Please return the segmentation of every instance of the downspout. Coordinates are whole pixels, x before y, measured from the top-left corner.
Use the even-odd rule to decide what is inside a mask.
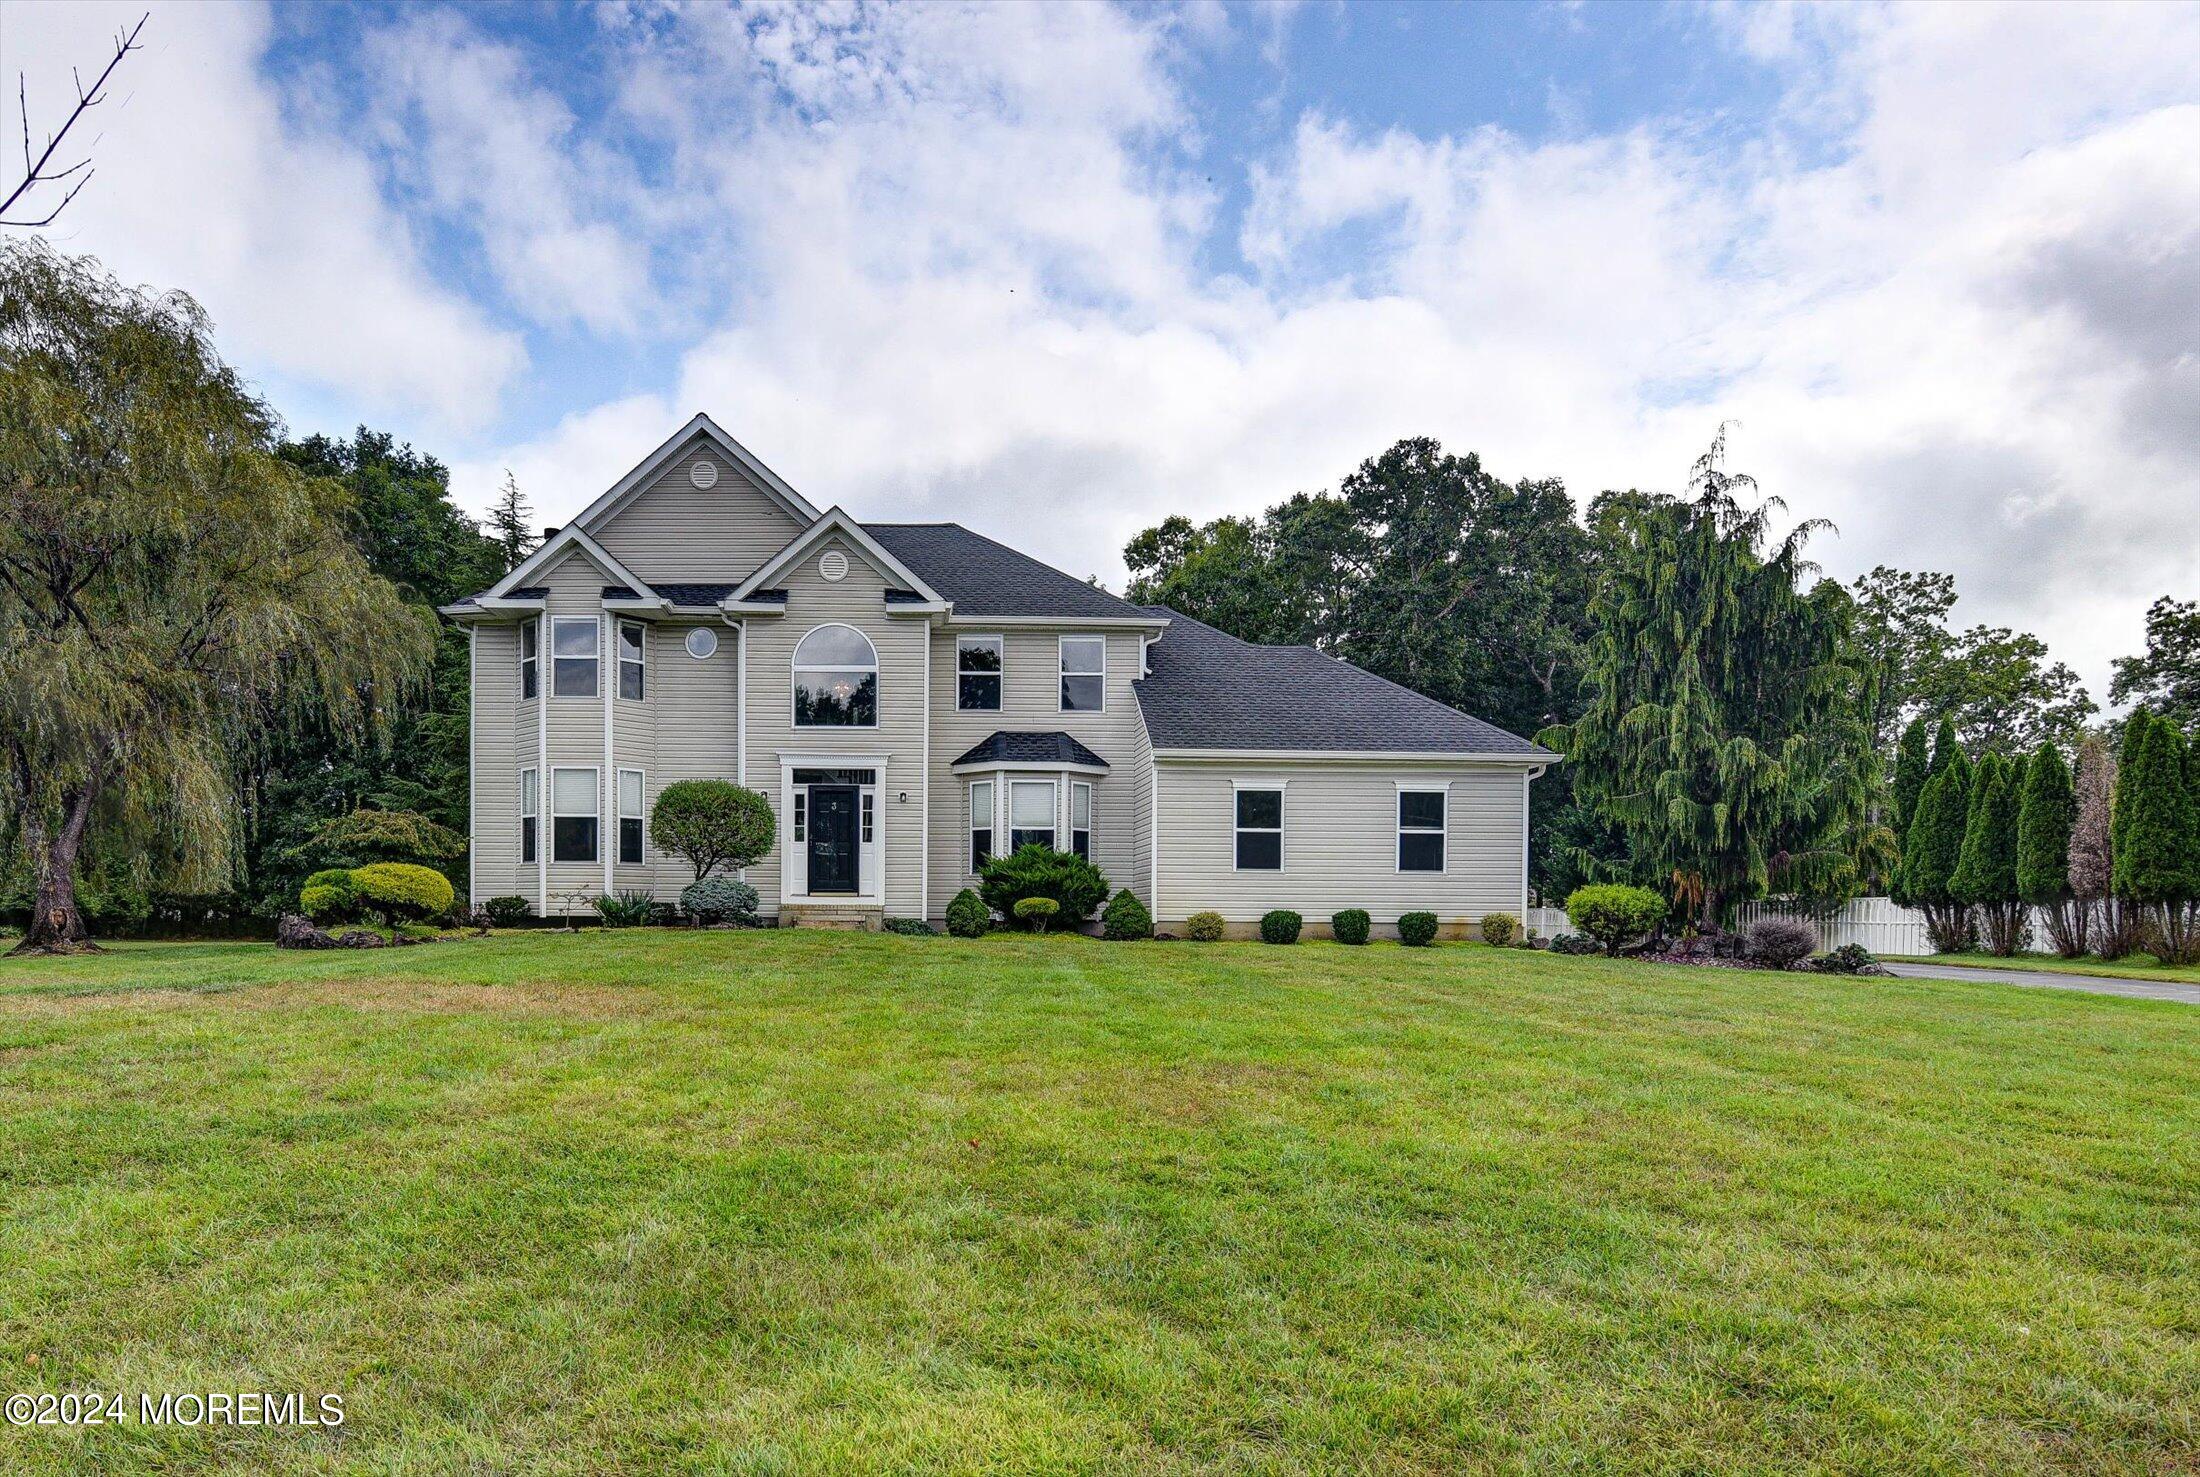
[[[479,738],[475,702],[478,691],[478,626],[468,623],[469,661],[468,754],[469,796],[468,839],[469,872],[468,881],[468,911],[478,907],[478,790],[476,780],[476,754]]]
[[[536,700],[538,713],[537,818],[538,916],[548,918],[548,875],[552,828],[542,823],[552,817],[551,774],[548,763],[547,720],[551,676],[554,671],[554,659],[549,658],[541,636],[542,617],[536,615],[537,687]]]
[[[617,622],[606,614],[600,615],[599,656],[599,680],[603,697],[603,767],[599,777],[599,822],[597,835],[602,858],[604,895],[611,896],[614,888],[614,862],[617,827],[617,794],[614,737],[614,690],[618,677]],[[607,816],[614,822],[608,829],[602,823]],[[603,654],[609,654],[609,663],[604,663]]]

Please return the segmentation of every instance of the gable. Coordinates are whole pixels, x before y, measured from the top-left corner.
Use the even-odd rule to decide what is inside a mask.
[[[646,581],[739,582],[782,548],[807,525],[700,429],[589,530],[606,551]],[[698,476],[710,486],[697,487]]]

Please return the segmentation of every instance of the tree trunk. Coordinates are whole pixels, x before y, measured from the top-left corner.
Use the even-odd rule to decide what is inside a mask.
[[[35,875],[35,900],[28,930],[12,955],[63,954],[98,951],[90,938],[76,899],[75,872],[84,834],[96,796],[95,784],[66,797],[62,826],[51,830],[40,820],[26,819],[23,825],[23,841]]]

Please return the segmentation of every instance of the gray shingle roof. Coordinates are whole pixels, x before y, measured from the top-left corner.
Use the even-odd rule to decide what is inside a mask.
[[[1147,614],[1123,599],[954,523],[928,524],[863,524],[864,531],[954,606],[956,616],[1054,616],[1140,620]]]
[[[1109,767],[1105,761],[1069,734],[1058,731],[997,731],[953,761],[955,766],[980,763],[1072,764],[1105,769]]]
[[[652,585],[654,591],[675,605],[698,606],[716,605],[739,587],[733,583],[701,583],[657,582]]]
[[[1555,760],[1556,756],[1528,741],[1307,646],[1269,646],[1247,643],[1165,606],[1146,607],[1173,622],[1148,651],[1152,675],[1133,683],[1150,741],[1156,749],[1221,749],[1454,753]]]

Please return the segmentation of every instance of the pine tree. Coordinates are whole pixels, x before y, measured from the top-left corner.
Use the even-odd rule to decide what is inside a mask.
[[[1906,844],[1902,868],[1911,905],[1924,911],[1935,952],[1958,952],[1970,945],[1973,934],[1969,907],[1956,896],[1952,884],[1961,860],[1968,805],[1969,768],[1958,758],[1929,779],[1920,796]]]
[[[487,532],[503,550],[507,572],[525,560],[539,542],[532,525],[533,510],[520,490],[512,473],[508,469],[499,493],[486,518]]]
[[[2200,963],[2200,833],[2200,820],[2187,779],[2187,746],[2176,727],[2141,710],[2134,715],[2117,793],[2115,885],[2118,895],[2141,910],[2148,926],[2147,948],[2166,964]]]
[[[2090,908],[2074,893],[2071,877],[2071,851],[2079,804],[2071,775],[2058,749],[2050,742],[2043,742],[2028,765],[2018,816],[2017,886],[2021,900],[2041,910],[2058,955],[2069,959],[2083,954],[2088,946]]]
[[[2017,896],[2018,767],[1991,753],[1981,763],[1974,778],[1964,840],[1950,890],[1958,901],[1972,905],[1989,951],[2004,958],[2019,951],[2027,938],[2026,913]]]

